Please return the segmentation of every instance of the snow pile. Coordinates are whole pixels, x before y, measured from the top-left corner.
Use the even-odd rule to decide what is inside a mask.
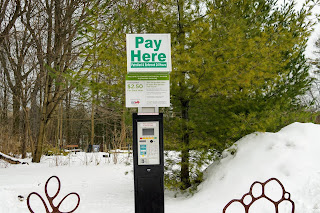
[[[262,183],[273,177],[279,179],[283,184],[286,191],[291,193],[291,198],[295,203],[296,213],[320,213],[320,125],[295,123],[284,128],[277,133],[254,133],[243,138],[236,143],[237,153],[233,155],[226,151],[225,156],[221,161],[213,164],[206,170],[206,180],[199,186],[199,190],[194,196],[187,198],[174,198],[170,192],[165,193],[165,213],[221,213],[224,206],[232,199],[240,199],[244,194],[248,193],[253,182],[258,181]],[[28,213],[26,202],[27,195],[34,191],[45,197],[44,190],[45,183],[50,176],[57,175],[61,181],[61,190],[56,202],[57,203],[67,194],[71,192],[77,192],[81,198],[80,205],[76,212],[81,213],[102,213],[106,212],[129,213],[134,213],[134,198],[132,164],[132,159],[128,159],[128,154],[120,154],[116,166],[110,158],[102,158],[107,153],[98,153],[94,155],[86,155],[82,152],[61,158],[45,157],[40,164],[20,165],[11,165],[7,168],[0,168],[0,212],[21,213]],[[260,202],[250,210],[250,213],[275,213],[274,206],[270,205],[270,201],[264,200],[266,202]],[[269,188],[268,195],[276,198],[283,195],[280,187],[276,185],[265,185]],[[289,213],[291,205],[287,203],[280,208],[279,213]],[[35,199],[31,202],[34,210],[40,209],[42,204]],[[228,213],[242,213],[243,209],[236,206],[226,212]],[[18,198],[19,194],[24,198],[21,202]],[[69,205],[73,208],[72,199]]]
[[[291,193],[291,198],[295,203],[296,213],[320,213],[320,125],[295,123],[284,128],[277,133],[257,133],[251,134],[243,138],[236,143],[237,148],[237,152],[234,156],[226,153],[226,157],[218,163],[212,165],[208,168],[206,181],[199,188],[199,192],[187,202],[181,202],[179,209],[182,208],[191,213],[195,211],[206,212],[222,212],[223,207],[232,199],[241,199],[244,194],[249,192],[251,184],[256,181],[264,182],[273,177],[278,178],[283,184],[286,191]],[[263,212],[274,212],[274,206],[269,202],[262,202],[258,204],[261,209],[253,211],[256,213]],[[270,188],[274,188],[273,196],[280,196],[276,185]],[[174,212],[173,209],[177,207],[173,205],[169,212]],[[243,211],[235,210],[234,213],[240,213]],[[286,212],[292,212],[287,210]]]

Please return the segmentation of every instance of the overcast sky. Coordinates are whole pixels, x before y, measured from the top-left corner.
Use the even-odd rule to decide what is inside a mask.
[[[309,39],[307,48],[306,52],[306,56],[309,58],[314,58],[315,56],[313,52],[315,50],[314,45],[314,44],[316,41],[316,39],[320,37],[320,25],[318,22],[318,24],[314,26],[314,30]],[[297,4],[296,8],[299,9],[301,8],[303,4],[306,0],[296,0]],[[316,13],[320,13],[320,6],[318,6],[314,8],[313,12]],[[283,0],[279,0],[279,2],[283,2]],[[315,19],[315,16],[314,16],[311,18]],[[287,1],[289,0],[285,0]]]

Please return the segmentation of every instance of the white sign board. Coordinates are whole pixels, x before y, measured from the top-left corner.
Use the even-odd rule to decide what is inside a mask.
[[[171,55],[171,39],[170,34],[126,34],[127,60],[127,70],[130,74],[130,72],[172,72]]]
[[[170,107],[170,92],[169,73],[133,73],[127,75],[126,80],[126,107]]]

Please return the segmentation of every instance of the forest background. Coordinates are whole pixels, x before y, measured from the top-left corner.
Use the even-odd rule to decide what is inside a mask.
[[[126,49],[125,38],[127,33],[171,33],[173,70],[170,75],[171,107],[161,109],[164,114],[165,149],[180,152],[178,162],[168,156],[166,167],[166,184],[169,188],[185,190],[202,182],[203,165],[210,161],[221,159],[223,151],[240,138],[255,131],[276,131],[293,122],[313,122],[319,110],[319,90],[317,77],[320,63],[318,59],[306,59],[305,52],[307,41],[317,20],[311,10],[320,2],[308,0],[296,11],[294,1],[285,1],[281,4],[274,0],[135,0],[0,0],[0,152],[24,158],[31,152],[33,162],[40,162],[42,154],[52,151],[57,155],[65,145],[77,145],[86,151],[89,145],[99,144],[102,151],[125,148],[132,143],[132,125],[131,114],[137,110],[125,108]]]

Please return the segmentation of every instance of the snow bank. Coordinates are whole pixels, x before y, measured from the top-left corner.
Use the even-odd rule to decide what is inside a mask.
[[[276,133],[257,133],[251,134],[243,138],[236,143],[237,151],[234,156],[225,151],[226,157],[219,162],[212,165],[207,169],[206,180],[199,188],[199,192],[195,196],[180,203],[181,207],[190,213],[195,211],[202,212],[222,212],[223,207],[232,199],[241,199],[242,195],[249,192],[249,188],[254,181],[264,182],[270,178],[274,177],[279,179],[283,184],[286,190],[291,193],[291,199],[296,203],[296,213],[320,213],[320,207],[320,125],[310,124],[294,123],[284,128],[280,131]],[[263,208],[253,212],[274,212],[270,203],[266,202],[258,204]],[[173,209],[177,207],[172,205],[169,212],[174,212]],[[240,213],[240,211],[236,211],[233,213]],[[276,190],[272,193],[277,194]]]

